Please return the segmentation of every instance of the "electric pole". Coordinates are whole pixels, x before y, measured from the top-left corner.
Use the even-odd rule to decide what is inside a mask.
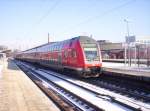
[[[49,32],[48,34],[48,44],[49,42]]]

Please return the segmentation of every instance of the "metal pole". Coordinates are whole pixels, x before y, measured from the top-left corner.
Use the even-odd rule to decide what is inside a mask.
[[[128,66],[130,66],[130,48],[128,43]]]
[[[126,22],[127,33],[127,37],[129,37],[129,23],[128,25],[129,21],[125,19],[124,18],[124,22]],[[127,49],[128,55],[128,65],[130,65],[130,51],[129,42],[128,44],[128,51]]]
[[[147,50],[147,67],[149,67],[149,56],[148,45],[146,46]]]
[[[138,52],[138,68],[139,66],[139,46],[137,46]]]
[[[148,45],[148,53],[147,51],[148,55],[148,68],[150,65],[150,55],[149,51],[150,47]]]
[[[131,67],[131,48],[132,48],[129,44],[129,50],[130,54],[129,52],[130,63],[129,61]]]
[[[125,19],[124,18],[124,22],[126,22],[127,26],[127,35],[129,38],[129,23],[128,25],[129,21]]]
[[[128,26],[129,21],[126,20],[127,26],[127,32],[129,38],[129,24]]]
[[[49,42],[49,32],[48,34],[48,44]]]
[[[125,53],[124,53],[125,65],[126,67],[126,63],[127,61],[126,62],[127,58],[127,54],[126,43],[125,44]]]
[[[136,67],[136,54],[137,56],[136,51],[136,43],[135,45],[135,59],[134,57],[135,61],[134,59],[135,65]]]

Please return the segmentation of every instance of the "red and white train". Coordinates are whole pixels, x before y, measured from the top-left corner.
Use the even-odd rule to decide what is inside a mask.
[[[74,38],[63,41],[53,43],[49,43],[30,49],[22,52],[16,55],[15,58],[21,60],[29,62],[37,63],[54,69],[64,71],[69,71],[76,72],[72,74],[77,74],[81,77],[98,77],[101,71],[102,66],[102,62],[100,48],[97,42],[92,38],[85,36],[77,36],[79,37],[74,37]]]

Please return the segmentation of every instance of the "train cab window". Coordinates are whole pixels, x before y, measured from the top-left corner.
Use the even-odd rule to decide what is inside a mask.
[[[86,43],[82,44],[86,58],[88,61],[95,60],[99,60],[99,57],[98,48],[97,44],[93,43]]]

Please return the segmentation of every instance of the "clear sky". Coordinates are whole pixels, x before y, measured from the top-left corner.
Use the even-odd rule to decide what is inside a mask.
[[[19,48],[23,50],[29,48],[42,44],[47,42],[47,35],[49,31],[50,37],[50,41],[59,41],[63,40],[80,35],[91,35],[97,40],[109,40],[113,42],[123,42],[127,33],[126,26],[126,22],[123,20],[126,19],[129,21],[129,27],[130,35],[143,36],[150,36],[150,0],[0,0],[0,45],[7,45],[11,48]]]

